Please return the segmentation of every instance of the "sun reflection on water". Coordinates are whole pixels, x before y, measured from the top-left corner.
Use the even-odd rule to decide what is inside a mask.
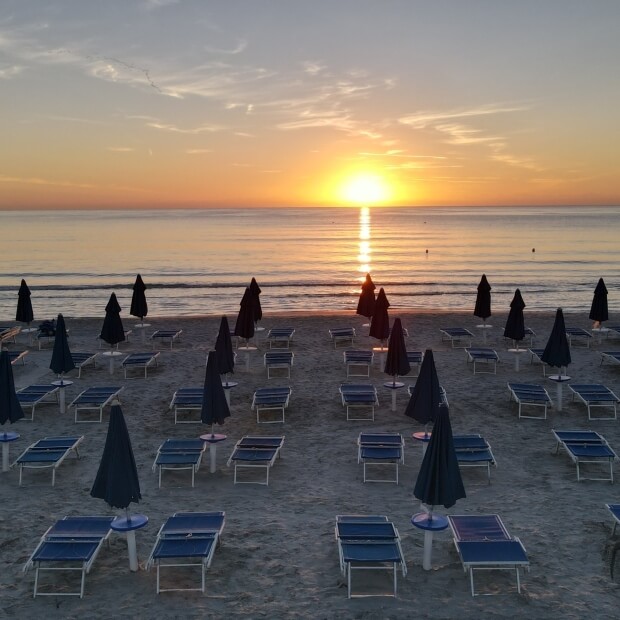
[[[358,260],[359,264],[358,269],[360,273],[360,280],[364,281],[365,274],[371,272],[371,256],[372,252],[371,247],[371,224],[370,211],[369,207],[360,207],[359,226],[359,249]]]

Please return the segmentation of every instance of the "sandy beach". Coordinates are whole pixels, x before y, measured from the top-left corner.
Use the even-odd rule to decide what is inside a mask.
[[[149,516],[149,525],[136,534],[141,571],[129,572],[125,539],[113,533],[109,549],[104,547],[87,577],[85,597],[32,597],[34,573],[21,570],[48,526],[66,515],[119,514],[89,495],[105,441],[109,410],[104,411],[103,423],[75,424],[72,409],[60,416],[57,405],[39,406],[33,422],[22,420],[10,428],[22,436],[11,445],[11,462],[31,443],[45,436],[84,435],[79,460],[67,459],[58,469],[54,488],[49,470],[25,472],[21,488],[16,467],[1,475],[0,558],[1,617],[22,618],[191,618],[195,617],[248,618],[616,618],[618,611],[618,582],[611,579],[606,551],[613,522],[604,504],[620,501],[615,485],[599,481],[577,481],[575,467],[565,453],[556,454],[552,429],[591,429],[600,432],[617,452],[620,448],[618,421],[588,421],[585,405],[571,402],[565,387],[563,412],[551,409],[546,420],[518,419],[516,405],[508,400],[507,381],[542,383],[555,401],[555,386],[524,353],[518,374],[503,335],[506,314],[493,315],[487,341],[501,356],[496,374],[474,374],[463,350],[441,340],[440,327],[464,326],[476,334],[476,345],[484,345],[477,319],[469,313],[391,312],[408,330],[407,350],[433,349],[439,378],[448,395],[454,433],[480,433],[489,441],[497,462],[488,485],[485,470],[472,468],[462,472],[467,496],[443,514],[498,513],[512,535],[522,539],[532,566],[523,578],[521,596],[514,591],[514,574],[506,571],[481,574],[476,581],[482,590],[500,595],[473,597],[448,530],[435,536],[432,571],[422,570],[423,533],[411,525],[411,516],[421,508],[413,493],[423,449],[411,436],[423,427],[403,414],[408,398],[405,388],[397,393],[397,411],[391,411],[391,392],[382,385],[387,379],[376,357],[368,380],[378,387],[379,401],[374,421],[347,421],[337,388],[347,379],[342,346],[335,350],[327,330],[336,327],[356,327],[356,349],[370,349],[379,343],[368,337],[363,318],[349,314],[265,314],[248,369],[241,352],[232,378],[239,385],[231,391],[231,417],[217,430],[228,436],[217,448],[217,472],[210,473],[207,453],[192,488],[189,472],[164,472],[162,489],[151,467],[158,447],[165,438],[195,438],[209,430],[200,424],[175,424],[169,401],[178,387],[203,385],[207,351],[213,348],[221,316],[175,319],[148,318],[151,329],[174,328],[183,332],[171,348],[163,344],[156,368],[150,368],[146,379],[137,372],[126,380],[118,366],[112,377],[105,360],[68,376],[67,403],[89,386],[122,385],[121,400],[140,476],[142,501],[131,509]],[[347,598],[346,582],[340,572],[334,530],[336,514],[386,514],[399,529],[409,574],[398,577],[398,597]],[[155,594],[155,571],[143,570],[161,523],[175,511],[204,511],[225,510],[226,527],[207,576],[206,592]],[[405,437],[405,464],[400,467],[400,484],[363,483],[356,442],[361,431],[396,431]],[[233,468],[225,465],[236,441],[246,434],[286,436],[281,458],[270,470],[269,485],[233,484]],[[591,343],[590,347],[574,344],[568,374],[580,383],[600,382],[620,394],[620,368],[601,364],[600,351],[620,348],[617,339]],[[296,356],[290,379],[268,378],[263,362],[267,331],[274,326],[296,329],[291,349]],[[250,405],[255,388],[289,384],[293,391],[284,424],[258,424]],[[51,344],[41,350],[31,346],[24,365],[13,366],[16,388],[55,380],[50,368]],[[102,318],[66,319],[72,352],[98,352]],[[535,346],[544,347],[553,323],[553,314],[526,312],[526,324],[536,332]],[[135,329],[120,351],[126,353],[152,350]],[[78,576],[46,575],[56,588],[75,584]],[[591,328],[586,313],[566,316],[568,326]],[[198,569],[183,572],[179,584],[198,583]],[[9,349],[24,349],[28,339],[22,335]],[[125,329],[134,329],[137,320],[124,316]]]

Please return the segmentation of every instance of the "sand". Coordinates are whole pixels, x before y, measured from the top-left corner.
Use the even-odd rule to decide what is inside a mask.
[[[563,412],[551,410],[547,420],[518,420],[516,406],[508,401],[507,381],[542,383],[555,400],[555,387],[524,354],[518,375],[502,335],[506,314],[491,317],[488,344],[498,350],[501,360],[496,374],[474,374],[463,350],[441,341],[440,326],[464,326],[477,333],[476,343],[483,344],[472,313],[391,312],[409,331],[408,350],[433,349],[440,381],[447,390],[454,433],[481,432],[491,444],[497,462],[488,485],[484,469],[463,472],[467,496],[443,514],[497,513],[527,548],[532,570],[523,577],[522,595],[515,593],[513,572],[484,573],[476,580],[480,589],[500,595],[473,598],[448,530],[435,536],[431,571],[422,569],[423,534],[409,523],[421,506],[412,493],[422,457],[421,447],[410,436],[423,428],[403,414],[408,398],[405,389],[397,394],[397,411],[391,411],[391,394],[382,386],[387,377],[375,362],[369,380],[378,387],[380,402],[374,421],[347,421],[337,390],[346,377],[342,349],[334,350],[327,331],[331,327],[357,327],[356,349],[375,346],[361,317],[349,315],[266,314],[262,327],[293,327],[295,362],[290,379],[268,379],[262,362],[266,330],[258,338],[259,350],[251,354],[249,371],[243,355],[238,357],[231,399],[231,416],[218,430],[228,436],[218,447],[216,473],[210,473],[206,457],[191,489],[189,472],[165,473],[161,490],[151,467],[159,444],[168,437],[195,437],[209,430],[200,424],[175,425],[169,403],[177,387],[203,384],[207,351],[214,345],[220,317],[148,320],[153,328],[182,328],[182,338],[170,348],[162,346],[158,367],[126,380],[119,369],[111,378],[106,361],[69,376],[68,403],[87,386],[123,385],[122,403],[139,471],[143,500],[131,510],[148,515],[150,524],[136,534],[141,570],[130,573],[124,537],[114,534],[87,577],[85,597],[32,597],[34,573],[21,570],[42,534],[57,519],[66,515],[119,513],[89,494],[99,463],[107,430],[108,410],[102,423],[75,424],[72,410],[61,416],[56,405],[40,406],[33,422],[23,420],[12,426],[22,437],[11,445],[11,461],[32,442],[45,436],[84,434],[80,460],[68,460],[58,469],[56,486],[52,488],[50,471],[25,471],[23,487],[18,486],[18,470],[0,474],[2,509],[0,516],[0,616],[16,618],[191,618],[195,617],[252,618],[548,618],[617,617],[619,585],[611,579],[606,551],[613,523],[604,503],[620,501],[616,488],[608,482],[576,481],[576,469],[564,452],[556,456],[552,429],[595,429],[605,436],[613,447],[620,449],[618,421],[588,421],[585,407],[566,398]],[[385,513],[399,529],[409,574],[398,579],[398,597],[347,598],[346,582],[340,573],[334,527],[337,513]],[[206,593],[155,593],[155,572],[143,569],[164,518],[178,511],[225,510],[227,524],[207,577]],[[398,431],[406,437],[405,463],[400,470],[400,484],[363,483],[355,442],[361,431]],[[233,484],[233,468],[225,465],[236,440],[247,434],[285,435],[282,457],[271,470],[269,485]],[[569,374],[581,382],[601,382],[620,394],[619,367],[600,364],[600,350],[619,347],[611,341],[574,347]],[[293,392],[284,424],[258,424],[250,405],[254,389],[268,385],[291,385]],[[51,347],[30,349],[25,366],[14,366],[16,387],[52,381]],[[72,351],[101,351],[97,339],[102,319],[67,319]],[[534,344],[544,348],[554,316],[526,312],[526,323],[539,334]],[[135,330],[122,352],[149,350]],[[75,583],[76,576],[46,575],[57,588]],[[181,574],[175,583],[188,586],[198,582],[197,570]],[[586,314],[566,317],[568,325],[590,328]],[[137,322],[124,316],[126,329]],[[28,344],[22,335],[14,349]]]

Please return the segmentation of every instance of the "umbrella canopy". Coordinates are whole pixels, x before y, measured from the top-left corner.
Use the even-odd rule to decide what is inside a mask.
[[[255,278],[253,277],[249,286],[250,292],[252,296],[252,314],[254,322],[256,323],[262,319],[262,309],[260,299],[261,289],[258,284]]]
[[[21,405],[16,395],[12,367],[9,356],[8,351],[0,351],[0,424],[4,425],[7,421],[13,423],[24,417]]]
[[[489,284],[485,274],[483,274],[477,289],[477,295],[475,304],[474,315],[475,316],[485,320],[491,316],[491,287]]]
[[[589,317],[592,320],[600,324],[602,322],[608,320],[608,302],[607,298],[608,292],[604,282],[603,278],[600,278],[595,289]]]
[[[357,307],[356,314],[363,316],[369,319],[373,316],[375,305],[375,296],[374,292],[376,288],[375,284],[373,282],[369,273],[367,273],[364,283],[362,285]]]
[[[248,340],[252,338],[255,332],[252,295],[249,287],[246,287],[244,294],[240,303],[240,307],[235,326],[235,336]]]
[[[109,424],[104,448],[99,467],[90,495],[95,498],[104,499],[111,507],[125,509],[132,503],[137,503],[141,499],[141,495],[137,469],[129,435],[123,414],[120,406],[117,401],[111,408]]]
[[[16,312],[16,321],[28,324],[34,320],[31,298],[31,293],[24,279],[22,279],[18,294],[18,300]]]
[[[139,273],[133,286],[133,291],[130,309],[130,315],[140,318],[142,320],[148,315],[148,307],[145,293],[146,287]]]
[[[466,497],[466,495],[454,446],[448,407],[442,405],[438,410],[431,437],[426,450],[414,488],[414,496],[430,507],[441,505],[448,509],[455,504],[457,500]]]
[[[383,288],[380,289],[376,299],[374,311],[372,316],[369,334],[370,336],[383,341],[387,339],[390,333],[389,324],[389,318],[388,309],[390,305]]]
[[[551,366],[559,368],[568,366],[571,362],[570,348],[566,334],[565,323],[562,308],[557,308],[555,321],[549,338],[543,353],[541,357],[541,361]]]
[[[75,368],[68,342],[67,334],[63,315],[59,314],[57,318],[56,330],[50,366],[51,370],[59,376],[74,369]]]
[[[441,396],[440,385],[435,365],[433,353],[432,349],[426,349],[420,371],[404,414],[423,424],[428,424],[436,419],[441,402]]]
[[[510,304],[510,309],[504,331],[504,337],[511,339],[518,342],[525,338],[525,327],[523,311],[525,307],[525,304],[523,300],[519,289],[517,287],[513,299]]]
[[[115,293],[112,293],[105,309],[105,316],[100,336],[104,341],[113,346],[125,340],[125,335],[123,325],[120,316],[121,308],[117,300]]]
[[[226,374],[234,372],[234,355],[232,341],[228,321],[226,316],[222,316],[220,326],[215,345],[215,352],[217,360],[217,365],[219,374]]]
[[[408,360],[402,324],[400,318],[396,318],[391,331],[389,339],[384,372],[394,377],[399,376],[403,376],[409,373],[411,368]]]
[[[215,351],[210,351],[208,355],[203,394],[203,402],[201,412],[201,419],[204,424],[208,424],[212,426],[215,424],[223,424],[225,419],[230,416],[229,408],[225,396],[224,389],[221,382],[216,353]]]

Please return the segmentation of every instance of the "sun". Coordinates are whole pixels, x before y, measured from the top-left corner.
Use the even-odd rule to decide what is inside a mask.
[[[348,203],[352,203],[358,205],[369,205],[385,203],[390,198],[390,192],[389,188],[385,182],[380,176],[370,173],[360,173],[346,179],[342,185],[340,192],[342,200]]]

